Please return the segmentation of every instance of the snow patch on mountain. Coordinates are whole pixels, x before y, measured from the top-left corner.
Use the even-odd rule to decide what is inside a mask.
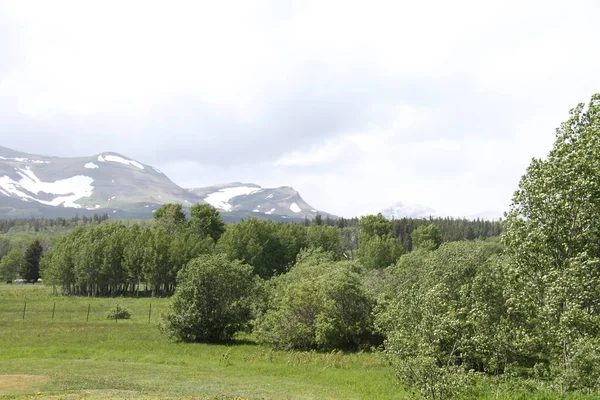
[[[237,187],[223,188],[206,196],[204,199],[207,203],[218,209],[226,211],[231,211],[232,205],[228,201],[233,198],[238,196],[247,195],[262,190],[260,187],[255,187],[239,186]]]
[[[27,163],[44,164],[49,164],[49,162],[47,161],[30,159],[26,158],[18,157],[6,157],[0,156],[0,160],[13,161],[15,161],[23,163]]]
[[[291,204],[290,207],[289,207],[292,212],[297,213],[301,212],[302,210],[295,202]]]
[[[89,162],[84,165],[85,168],[90,169],[96,169],[100,167],[96,164],[92,162]]]
[[[273,208],[269,211],[264,213],[267,215],[271,215],[275,210],[275,208]]]
[[[130,165],[138,168],[143,170],[144,166],[140,163],[136,161],[132,160],[129,160],[118,156],[112,155],[101,155],[99,156],[98,157],[98,161],[101,162],[115,162],[120,163],[126,165]]]
[[[16,181],[7,176],[0,177],[0,187],[3,191],[17,196],[24,200],[33,200],[46,205],[57,206],[61,205],[72,208],[81,208],[81,205],[74,203],[85,197],[91,197],[93,190],[92,184],[94,180],[91,177],[79,175],[73,177],[52,182],[42,182],[28,166],[24,169],[17,169],[17,172],[21,177],[20,181]],[[43,193],[47,194],[58,195],[53,200],[47,201],[36,198],[27,193],[36,194]]]
[[[274,196],[272,193],[270,194],[266,197],[266,199],[270,199],[274,197]]]
[[[426,206],[415,204],[405,204],[401,202],[397,202],[394,206],[388,208],[383,211],[383,215],[387,218],[392,218],[396,219],[405,218],[421,218],[436,217],[440,216],[440,213],[433,209]]]

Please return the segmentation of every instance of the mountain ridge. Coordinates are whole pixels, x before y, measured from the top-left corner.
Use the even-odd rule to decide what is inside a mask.
[[[207,203],[216,207],[223,215],[225,220],[234,220],[251,216],[280,220],[296,220],[315,217],[318,211],[305,202],[297,191],[287,185],[277,188],[263,188],[257,184],[236,182],[200,188],[182,188],[157,168],[140,162],[116,152],[103,152],[87,157],[61,157],[30,154],[0,146],[0,217],[19,217],[56,215],[65,216],[78,214],[105,213],[118,218],[152,218],[152,213],[161,205],[167,203],[178,203],[187,208],[196,203]]]

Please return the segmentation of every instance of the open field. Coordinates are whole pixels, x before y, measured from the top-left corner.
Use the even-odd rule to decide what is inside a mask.
[[[161,312],[167,308],[168,299],[118,299],[51,296],[51,290],[42,286],[0,285],[0,398],[68,398],[79,399],[126,398],[131,399],[192,398],[341,399],[393,399],[410,398],[397,384],[391,370],[378,354],[305,353],[273,351],[265,347],[242,341],[228,345],[180,344],[170,342],[157,328]],[[105,312],[118,304],[132,311],[131,320],[105,320]],[[151,322],[147,322],[151,303],[152,307]],[[85,322],[89,305],[90,309],[89,321]],[[25,320],[22,314],[26,301]]]
[[[157,329],[161,312],[166,310],[169,299],[133,298],[95,298],[52,296],[52,290],[39,285],[0,285],[0,398],[20,399],[224,399],[411,399],[416,395],[405,390],[397,383],[392,370],[379,353],[308,353],[275,351],[242,339],[226,345],[172,343]],[[474,393],[464,397],[470,399],[591,399],[595,396],[579,394],[561,396],[524,381],[505,381],[499,385],[490,379],[479,381]],[[131,320],[107,320],[104,313],[118,304],[132,312]]]

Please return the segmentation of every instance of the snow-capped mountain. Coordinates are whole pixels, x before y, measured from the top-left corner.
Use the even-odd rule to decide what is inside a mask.
[[[442,213],[432,208],[426,206],[413,204],[406,204],[399,202],[393,206],[385,209],[381,214],[390,219],[413,218],[430,218],[428,217],[437,218],[449,217],[458,218],[464,218],[470,220],[482,219],[485,220],[500,220],[503,216],[502,212],[487,211],[475,214],[465,215],[467,216],[453,215]]]
[[[385,209],[382,213],[385,217],[390,219],[413,218],[424,218],[435,217],[439,216],[437,212],[433,209],[426,206],[420,205],[410,204],[406,204],[399,202],[394,205],[390,207]]]
[[[303,200],[298,192],[291,187],[267,188],[263,188],[258,185],[249,183],[236,183],[217,185],[208,187],[189,189],[190,192],[195,194],[211,205],[220,210],[230,212],[251,211],[255,216],[264,215],[280,215],[298,218],[313,218],[319,212]],[[328,213],[320,213],[325,215]]]
[[[288,187],[265,189],[253,184],[232,184],[212,186],[207,188],[183,189],[156,168],[116,153],[107,152],[88,157],[65,158],[26,154],[0,146],[0,217],[49,217],[82,215],[107,212],[113,218],[151,218],[153,211],[165,203],[178,203],[188,207],[197,203],[210,203],[220,210],[226,220],[234,220],[251,215],[270,219],[301,218],[316,216],[316,211],[304,201],[296,191]]]

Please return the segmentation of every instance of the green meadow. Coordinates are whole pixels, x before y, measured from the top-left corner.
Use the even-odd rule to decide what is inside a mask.
[[[254,343],[247,337],[228,344],[218,345],[173,343],[159,331],[160,314],[168,308],[169,299],[139,298],[97,298],[54,296],[51,289],[36,285],[0,285],[0,398],[93,399],[119,398],[128,399],[167,399],[171,398],[222,399],[396,399],[412,398],[398,384],[391,369],[381,355],[376,353],[350,353],[280,352]],[[118,305],[132,312],[129,320],[108,320],[105,313]]]

